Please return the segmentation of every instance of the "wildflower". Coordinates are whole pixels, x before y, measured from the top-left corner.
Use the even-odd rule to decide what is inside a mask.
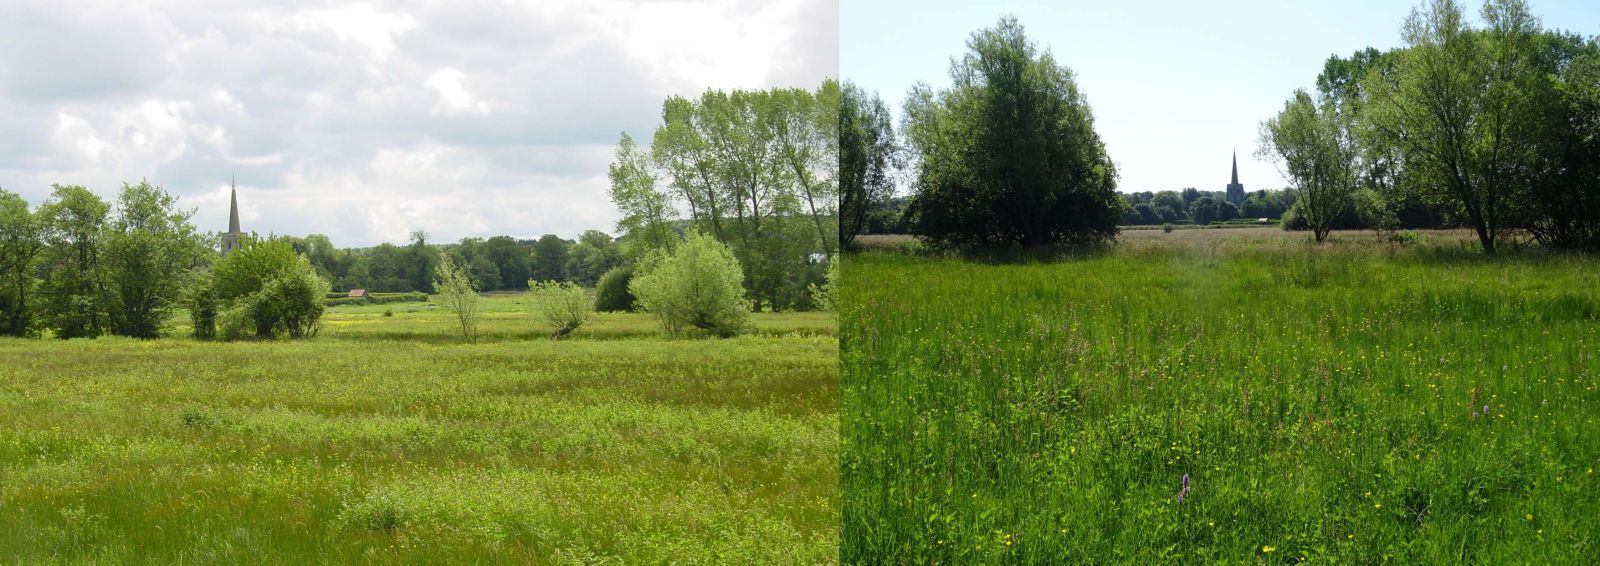
[[[1531,521],[1533,520],[1533,516],[1530,514],[1526,514],[1525,517],[1526,520]]]
[[[1190,477],[1187,473],[1182,476],[1182,487],[1177,499],[1180,504],[1184,502],[1187,495],[1190,491]]]
[[[1489,405],[1484,405],[1482,409],[1482,411],[1484,416],[1488,416],[1490,409]]]
[[[1382,508],[1382,504],[1380,503],[1375,503],[1374,506],[1375,509],[1380,509]]]
[[[1275,551],[1277,549],[1274,547],[1269,545],[1265,545],[1261,548],[1263,553],[1270,553]]]

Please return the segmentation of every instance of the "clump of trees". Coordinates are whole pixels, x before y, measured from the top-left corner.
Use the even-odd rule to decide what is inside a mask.
[[[530,308],[546,323],[556,328],[550,336],[550,340],[558,340],[582,326],[591,315],[591,303],[581,286],[568,282],[530,282],[528,296]]]
[[[636,268],[632,263],[614,268],[603,275],[596,287],[594,309],[601,312],[628,312],[635,309],[636,299],[629,289],[629,285]]]
[[[288,238],[256,239],[247,237],[241,247],[220,260],[211,271],[210,286],[191,290],[191,317],[196,324],[196,336],[215,335],[224,339],[234,340],[249,337],[268,339],[284,336],[299,338],[315,336],[320,328],[320,320],[326,309],[324,299],[329,290],[328,282],[320,277],[307,259],[296,252]],[[216,320],[216,330],[199,327],[208,319]],[[208,316],[208,308],[215,309],[215,315]]]
[[[712,236],[694,232],[674,251],[651,257],[630,284],[630,289],[643,310],[655,315],[668,333],[677,334],[692,328],[722,337],[729,337],[744,331],[750,326],[751,312],[746,303],[742,267],[730,248]]]
[[[697,98],[671,97],[663,103],[662,122],[654,133],[648,151],[623,134],[611,172],[611,197],[624,217],[617,224],[624,235],[624,261],[639,263],[651,256],[675,254],[683,233],[698,231],[729,249],[740,267],[749,311],[804,309],[812,304],[807,289],[822,276],[816,259],[834,254],[839,242],[838,197],[840,84],[830,80],[814,91],[799,89],[708,91]],[[610,268],[593,271],[597,279]],[[636,277],[645,275],[642,265]]]
[[[1522,0],[1489,0],[1481,8],[1482,27],[1473,26],[1455,0],[1432,0],[1413,11],[1402,27],[1406,46],[1383,53],[1369,48],[1346,58],[1330,57],[1317,81],[1317,93],[1296,92],[1283,112],[1263,125],[1263,150],[1277,157],[1296,186],[1295,216],[1322,235],[1329,226],[1351,217],[1380,230],[1425,218],[1473,229],[1485,254],[1494,254],[1508,234],[1523,233],[1538,243],[1555,248],[1600,249],[1600,43],[1594,38],[1544,29]]]
[[[904,134],[916,166],[915,184],[907,213],[912,232],[935,244],[961,247],[1022,246],[1094,242],[1114,238],[1122,211],[1116,187],[1116,170],[1094,128],[1092,113],[1069,68],[1058,64],[1048,50],[1040,52],[1015,18],[1004,18],[996,27],[975,32],[967,42],[968,53],[951,63],[952,88],[937,91],[925,84],[914,86],[905,104]]]
[[[180,302],[185,276],[204,259],[207,243],[190,222],[193,211],[176,209],[176,199],[157,186],[144,182],[123,185],[114,206],[82,186],[55,185],[51,197],[34,212],[20,196],[0,189],[0,323],[0,335],[27,336],[46,328],[58,338],[94,337],[109,334],[152,339]]]

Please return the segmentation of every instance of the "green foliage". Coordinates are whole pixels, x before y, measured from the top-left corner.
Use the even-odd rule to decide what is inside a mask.
[[[240,328],[247,320],[256,338],[267,339],[286,334],[293,339],[316,335],[330,287],[307,259],[295,252],[291,241],[283,237],[261,241],[247,242],[241,248],[230,253],[214,266],[212,274],[212,289],[220,305],[218,331],[223,339],[238,339],[247,334]]]
[[[589,318],[592,312],[592,304],[581,286],[568,282],[530,282],[527,297],[534,316],[539,320],[556,328],[549,337],[553,340],[558,340],[582,326]]]
[[[580,237],[578,242],[570,247],[564,269],[567,278],[583,286],[594,286],[605,272],[623,263],[624,259],[620,248],[607,233],[596,230],[586,230]]]
[[[53,185],[53,193],[37,213],[41,223],[44,246],[42,254],[41,314],[45,325],[60,339],[100,336],[107,328],[105,279],[101,263],[103,234],[110,206],[91,191],[81,186]]]
[[[30,336],[36,332],[35,314],[38,309],[34,304],[33,291],[36,287],[35,266],[43,247],[41,239],[43,227],[41,218],[30,211],[27,202],[18,195],[0,188],[0,336]]]
[[[836,312],[839,301],[839,286],[838,279],[840,271],[840,258],[836,257],[830,259],[825,274],[825,283],[820,286],[814,284],[810,285],[810,293],[816,310]]]
[[[658,191],[656,185],[657,179],[649,160],[649,155],[640,150],[628,134],[623,133],[615,152],[615,159],[609,168],[610,189],[609,196],[622,214],[616,228],[630,238],[629,254],[636,260],[659,250],[670,251],[679,239],[671,224],[678,214],[666,193]]]
[[[568,279],[566,268],[570,247],[574,244],[553,234],[545,234],[534,243],[530,268],[533,280],[554,280],[559,281]]]
[[[1048,51],[1040,53],[1014,18],[1003,18],[996,27],[973,33],[967,44],[970,52],[951,63],[952,89],[935,91],[924,83],[914,87],[904,106],[906,139],[918,157],[915,190],[909,209],[912,231],[937,244],[957,246],[1032,246],[1103,241],[1113,238],[1122,212],[1115,190],[1116,170],[1095,130],[1091,111],[1069,68],[1059,65]]]
[[[476,290],[465,267],[456,265],[449,255],[443,255],[438,263],[433,287],[438,291],[440,303],[456,317],[461,336],[468,341],[476,341],[482,298]]]
[[[1583,563],[1595,552],[1600,480],[1599,387],[1600,279],[1592,258],[1526,252],[1488,261],[1461,253],[1475,246],[1473,235],[1450,233],[1451,242],[1394,248],[1362,233],[1319,246],[1267,230],[1211,237],[1212,230],[1183,230],[1171,236],[1123,237],[1114,252],[1066,261],[1013,264],[868,253],[850,257],[841,310],[841,563],[993,564],[1076,563],[1361,563],[1383,557],[1395,563]],[[1192,489],[1179,501],[1185,474]]]
[[[635,264],[626,264],[607,271],[601,278],[596,286],[594,307],[594,311],[605,312],[629,312],[635,309],[636,300],[629,288],[632,278],[635,272]]]
[[[693,328],[724,337],[732,336],[747,330],[750,324],[750,310],[745,302],[742,269],[730,250],[711,236],[692,232],[686,241],[671,254],[655,258],[641,267],[628,286],[642,309],[657,316],[668,333],[675,334]]]
[[[220,305],[213,287],[213,278],[211,272],[204,270],[193,270],[187,274],[183,295],[189,313],[192,335],[197,339],[208,340],[218,337],[218,321]]]
[[[1315,98],[1304,90],[1297,90],[1278,114],[1261,123],[1259,156],[1276,161],[1285,175],[1295,184],[1297,217],[1313,231],[1316,242],[1322,243],[1331,231],[1335,220],[1349,208],[1351,196],[1360,181],[1360,154],[1348,109],[1339,107],[1337,100]]]
[[[190,220],[195,211],[177,209],[177,199],[160,187],[142,181],[136,185],[124,184],[116,204],[114,214],[102,237],[105,283],[110,296],[107,301],[109,329],[114,334],[146,339],[158,337],[162,327],[180,302],[188,273],[209,251],[205,237],[197,232]]]
[[[839,121],[839,143],[840,241],[842,246],[849,246],[856,235],[866,231],[869,213],[893,197],[895,189],[891,170],[897,163],[898,144],[894,133],[891,114],[886,104],[876,93],[869,94],[852,83],[846,82],[842,88]]]

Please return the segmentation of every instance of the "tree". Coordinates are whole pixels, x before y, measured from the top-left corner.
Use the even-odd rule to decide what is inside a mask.
[[[532,273],[529,250],[509,236],[495,236],[488,239],[484,245],[484,255],[498,267],[501,281],[508,288],[515,285],[523,284],[532,277]]]
[[[553,234],[546,234],[538,239],[533,246],[531,267],[531,275],[533,280],[553,280],[557,281],[568,280],[566,269],[567,258],[572,242],[563,239]]]
[[[115,216],[110,222],[103,237],[105,281],[111,296],[108,300],[110,329],[114,334],[146,339],[159,337],[160,329],[180,300],[187,273],[198,264],[207,250],[207,242],[190,221],[194,211],[176,209],[176,198],[159,187],[142,180],[138,185],[124,184],[115,208]]]
[[[34,273],[37,258],[43,248],[41,220],[30,211],[27,202],[18,195],[0,188],[0,336],[28,336],[35,332],[34,314],[35,308],[30,305],[32,291],[36,284]]]
[[[634,310],[636,299],[628,288],[635,271],[635,264],[625,264],[607,271],[600,279],[596,286],[594,310],[601,312],[628,312]]]
[[[712,237],[695,232],[689,235],[688,239],[671,254],[658,256],[645,264],[631,281],[629,288],[645,311],[656,315],[667,332],[674,334],[693,328],[725,337],[736,335],[749,327],[751,314],[744,302],[743,270],[729,248]]]
[[[228,339],[240,338],[252,328],[257,339],[270,339],[286,333],[290,338],[304,338],[316,335],[325,307],[324,298],[331,288],[306,258],[296,253],[290,240],[282,237],[263,240],[246,239],[242,247],[230,253],[213,267],[210,288],[218,304],[219,334]]]
[[[671,205],[668,195],[656,189],[657,178],[651,170],[648,155],[639,150],[630,135],[623,133],[615,152],[615,160],[609,167],[610,197],[622,214],[616,228],[630,238],[630,255],[638,259],[656,250],[668,250],[677,243],[678,237],[671,224],[677,213]]]
[[[476,343],[478,322],[480,315],[482,298],[474,287],[465,266],[458,266],[449,255],[442,255],[437,263],[435,279],[432,284],[437,291],[441,304],[456,317],[462,337]]]
[[[417,230],[410,233],[411,244],[406,248],[406,277],[412,290],[428,293],[434,292],[432,285],[436,271],[435,267],[440,261],[440,255],[436,249],[428,244],[428,234],[422,230]]]
[[[1339,112],[1335,102],[1328,100],[1318,101],[1301,88],[1288,100],[1280,113],[1262,123],[1259,156],[1274,160],[1286,177],[1295,183],[1298,196],[1294,213],[1313,231],[1316,242],[1323,242],[1331,230],[1335,219],[1349,207],[1349,199],[1358,181],[1359,153],[1349,126],[1348,117]]]
[[[1040,54],[1015,18],[1005,18],[995,27],[974,33],[967,43],[969,53],[952,63],[952,89],[936,92],[924,84],[915,86],[905,105],[905,132],[912,150],[919,156],[915,190],[909,212],[913,231],[936,244],[963,246],[1024,246],[1101,241],[1114,238],[1121,213],[1115,191],[1116,171],[1093,125],[1092,113],[1070,70],[1057,64],[1048,50]]]
[[[886,104],[875,92],[870,96],[853,83],[845,82],[840,97],[838,159],[839,163],[840,235],[840,246],[849,246],[857,235],[864,232],[870,211],[883,205],[893,196],[895,189],[891,173],[898,150],[890,113]]]
[[[766,105],[775,151],[775,167],[784,171],[785,177],[792,180],[793,197],[800,201],[810,218],[823,253],[831,253],[838,240],[836,216],[839,127],[841,97],[839,83],[828,78],[815,93],[796,88],[776,89],[765,94]]]
[[[578,242],[570,247],[565,267],[565,271],[569,279],[586,287],[595,285],[604,273],[624,261],[619,248],[606,233],[596,230],[586,230],[579,238]]]
[[[591,315],[591,304],[582,287],[569,282],[557,282],[553,281],[539,282],[530,281],[528,295],[530,307],[538,317],[555,328],[550,337],[551,340],[558,340],[581,326]]]
[[[825,274],[825,283],[820,286],[813,284],[811,288],[811,294],[818,310],[833,312],[837,312],[839,304],[839,283],[840,261],[829,261]]]
[[[40,293],[44,300],[43,311],[46,324],[58,338],[95,337],[103,333],[106,327],[105,298],[101,267],[101,240],[110,206],[92,192],[80,186],[53,185],[52,197],[37,212],[42,222],[45,247],[43,254],[43,282]]]
[[[1432,195],[1457,207],[1476,231],[1484,254],[1493,254],[1501,233],[1515,224],[1516,204],[1532,183],[1527,166],[1536,148],[1538,123],[1530,111],[1545,78],[1531,58],[1532,43],[1540,28],[1521,0],[1493,0],[1484,4],[1483,15],[1487,29],[1473,30],[1455,0],[1435,0],[1411,12],[1402,32],[1409,47],[1398,55],[1393,75],[1369,73],[1366,88],[1378,94],[1366,121],[1384,141],[1402,148],[1407,158],[1407,167],[1426,181],[1419,184],[1436,188]]]
[[[1196,198],[1189,206],[1189,215],[1196,224],[1207,225],[1216,220],[1220,220],[1223,214],[1220,204],[1217,200],[1208,195]]]

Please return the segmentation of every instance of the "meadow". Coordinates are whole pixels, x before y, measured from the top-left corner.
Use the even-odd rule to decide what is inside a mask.
[[[319,337],[302,341],[216,343],[188,339],[0,340],[0,563],[69,563],[834,563],[838,546],[838,390],[836,324],[828,313],[757,314],[755,333],[729,340],[668,338],[647,314],[603,314],[561,342],[546,340],[549,329],[533,325],[518,295],[491,296],[477,344],[452,336],[453,321],[435,305],[416,303],[331,308]]]
[[[904,239],[885,239],[845,263],[841,324],[842,562],[977,563],[1231,562],[1583,563],[1600,554],[1600,321],[1600,259],[1512,250],[1491,260],[1478,253],[1469,233],[1428,232],[1414,245],[1391,244],[1364,233],[1336,233],[1331,242],[1315,247],[1304,233],[1245,229],[1127,232],[1109,249],[996,258],[903,253]]]

